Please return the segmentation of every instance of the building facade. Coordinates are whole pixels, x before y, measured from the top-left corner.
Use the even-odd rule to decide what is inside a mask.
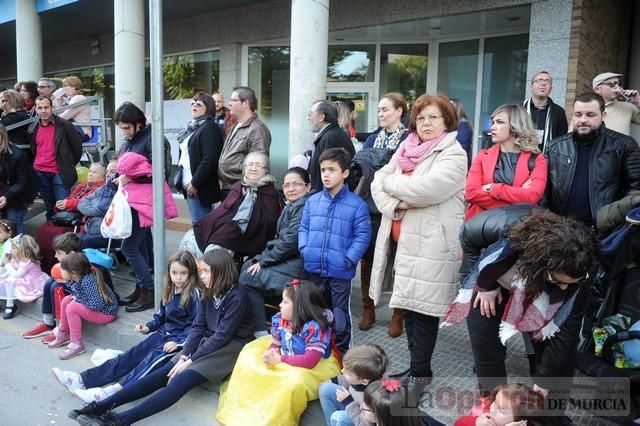
[[[213,2],[164,0],[163,11],[164,75],[165,99],[188,99],[195,90],[218,91],[228,99],[234,85],[248,85],[258,93],[259,114],[273,132],[272,159],[277,174],[285,169],[288,158],[309,148],[313,138],[305,118],[310,105],[318,97],[354,100],[358,114],[355,127],[363,133],[377,129],[377,101],[382,94],[399,90],[410,102],[423,93],[442,92],[463,102],[476,134],[485,127],[490,113],[500,104],[525,100],[533,74],[547,69],[553,77],[552,98],[570,112],[574,96],[590,89],[591,78],[603,70],[624,73],[626,87],[640,88],[640,28],[640,5],[630,0],[483,0],[422,1],[414,0],[321,0],[217,0]],[[83,79],[87,93],[104,96],[108,117],[122,100],[132,100],[142,107],[149,98],[149,53],[148,2],[143,0],[0,0],[0,41],[0,85],[11,87],[18,80],[77,75]]]

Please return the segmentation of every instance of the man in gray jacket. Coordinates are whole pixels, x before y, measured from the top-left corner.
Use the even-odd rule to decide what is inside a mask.
[[[218,177],[220,181],[222,192],[222,199],[225,198],[231,185],[241,179],[243,174],[243,163],[247,153],[255,151],[261,151],[269,155],[271,136],[269,129],[257,116],[257,99],[254,91],[248,87],[235,87],[229,101],[229,107],[231,114],[238,121],[228,133],[220,156],[218,168]]]

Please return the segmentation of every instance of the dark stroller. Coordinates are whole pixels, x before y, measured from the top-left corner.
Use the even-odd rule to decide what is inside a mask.
[[[585,317],[583,332],[585,339],[578,352],[577,359],[577,369],[588,376],[598,378],[628,378],[630,382],[630,414],[625,417],[602,416],[612,421],[622,424],[632,424],[633,420],[640,417],[640,369],[632,369],[616,368],[612,348],[615,343],[633,339],[640,339],[640,331],[622,331],[608,336],[603,344],[601,356],[596,356],[594,339],[592,335],[592,326],[601,327],[604,319],[620,313],[630,318],[632,324],[640,319],[640,225],[627,223],[602,242],[603,262],[593,289],[594,306],[593,315]],[[640,212],[640,207],[629,212],[629,217],[637,217]]]

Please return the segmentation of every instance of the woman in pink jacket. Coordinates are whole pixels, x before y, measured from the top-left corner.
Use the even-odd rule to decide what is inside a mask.
[[[132,210],[132,232],[131,236],[123,240],[121,250],[132,267],[136,277],[136,290],[138,296],[134,303],[126,308],[126,312],[137,312],[151,308],[154,304],[153,282],[149,270],[151,260],[142,254],[147,250],[145,246],[149,237],[150,228],[153,224],[153,211],[152,166],[145,156],[134,152],[126,152],[118,160],[117,169],[119,176],[119,181],[127,195],[127,199]],[[166,220],[178,216],[176,205],[167,183],[164,181],[165,214]]]

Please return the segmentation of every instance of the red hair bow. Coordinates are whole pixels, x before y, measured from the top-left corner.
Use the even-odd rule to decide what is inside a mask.
[[[291,284],[291,286],[295,288],[296,287],[300,284],[300,280],[296,279],[293,279],[290,284]]]
[[[388,392],[392,393],[396,391],[402,387],[400,380],[396,379],[384,379],[382,382],[382,387],[384,387]]]

